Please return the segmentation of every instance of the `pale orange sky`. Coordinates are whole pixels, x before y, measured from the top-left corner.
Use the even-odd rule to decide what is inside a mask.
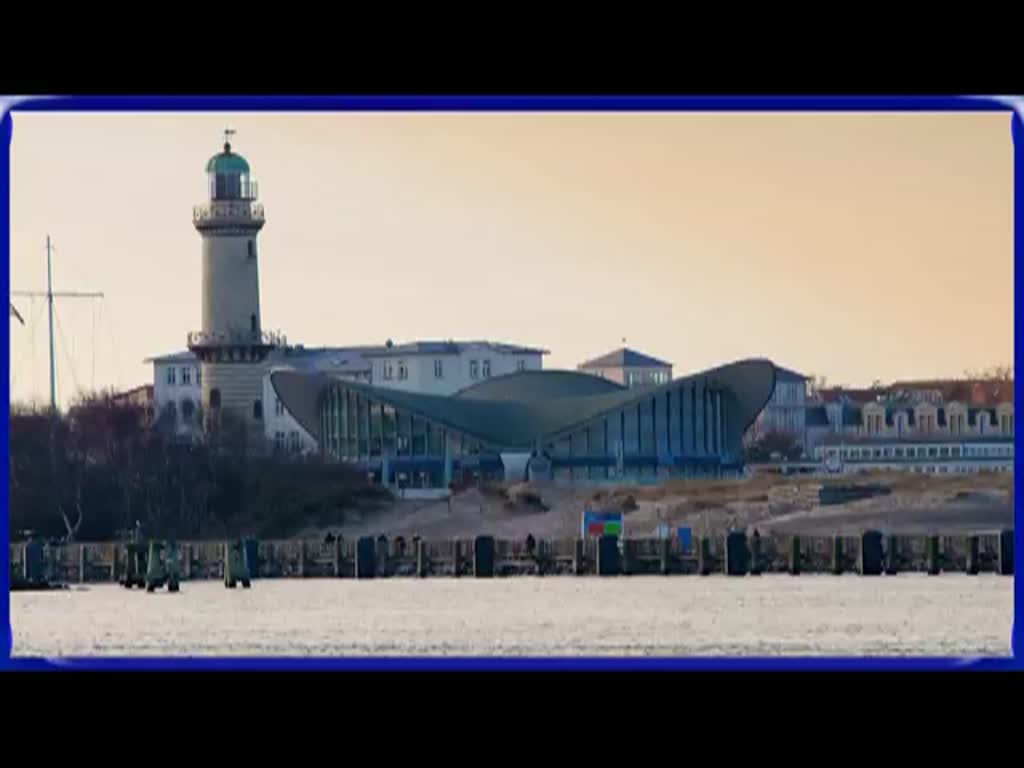
[[[62,403],[90,385],[124,388],[151,381],[143,357],[184,349],[186,332],[200,326],[200,238],[191,225],[191,210],[206,197],[205,162],[220,149],[225,124],[237,129],[233,147],[250,161],[268,217],[260,243],[262,326],[282,330],[293,343],[349,345],[420,339],[483,338],[543,346],[552,351],[544,366],[561,369],[626,344],[674,363],[677,375],[753,355],[846,385],[901,378],[948,376],[1013,359],[1012,144],[1009,113],[574,113],[238,113],[15,113],[11,155],[11,288],[45,287],[45,236],[54,237],[54,288],[105,291],[94,338],[92,305],[70,300],[59,304],[58,367]],[[12,329],[12,400],[46,396],[46,324],[41,302],[14,300],[32,329]]]

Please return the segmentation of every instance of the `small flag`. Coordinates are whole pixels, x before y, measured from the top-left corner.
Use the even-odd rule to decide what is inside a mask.
[[[16,317],[21,324],[24,325],[24,321],[22,317],[15,307],[14,308],[13,302],[10,302],[10,316]]]

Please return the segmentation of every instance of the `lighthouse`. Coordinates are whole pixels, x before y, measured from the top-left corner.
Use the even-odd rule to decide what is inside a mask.
[[[223,426],[228,421],[244,429],[249,447],[261,444],[263,431],[262,379],[270,352],[286,343],[280,335],[263,331],[260,314],[258,235],[265,223],[263,206],[257,202],[257,186],[245,158],[233,151],[230,141],[233,131],[226,129],[223,149],[207,162],[208,201],[194,207],[193,222],[202,239],[202,329],[188,334],[188,346],[200,362],[201,378],[201,400],[207,428]]]

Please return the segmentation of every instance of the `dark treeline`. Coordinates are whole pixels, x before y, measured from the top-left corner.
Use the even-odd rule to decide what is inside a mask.
[[[322,526],[340,523],[346,509],[389,496],[386,490],[369,485],[363,476],[341,466],[314,461],[291,461],[248,457],[242,447],[245,437],[227,428],[201,444],[182,443],[161,419],[153,423],[144,407],[100,395],[83,400],[63,414],[52,416],[48,410],[12,408],[10,415],[10,539],[20,540],[28,530],[41,537],[85,541],[118,539],[138,521],[147,536],[187,539],[250,535],[266,538],[289,536],[307,525]]]

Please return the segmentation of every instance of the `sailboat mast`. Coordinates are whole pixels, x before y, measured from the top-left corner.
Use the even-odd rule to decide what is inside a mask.
[[[51,247],[50,236],[47,234],[47,292],[49,327],[49,373],[50,395],[50,407],[53,412],[57,411],[56,398],[55,375],[54,338],[54,328],[53,299],[51,265]]]

